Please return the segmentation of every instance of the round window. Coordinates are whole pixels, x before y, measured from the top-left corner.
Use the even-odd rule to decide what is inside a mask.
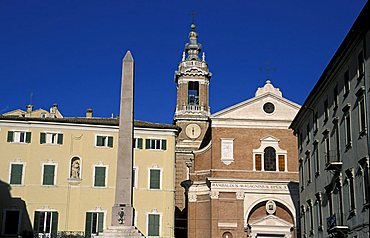
[[[269,114],[274,112],[275,108],[274,104],[273,104],[269,102],[268,102],[264,104],[263,109],[266,113],[270,113]]]
[[[224,234],[223,232],[222,238],[232,238],[232,234],[229,232],[225,232]]]

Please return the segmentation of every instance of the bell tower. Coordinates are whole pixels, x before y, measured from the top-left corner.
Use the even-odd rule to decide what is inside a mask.
[[[201,53],[202,45],[198,41],[198,35],[195,24],[192,24],[190,33],[189,34],[189,41],[185,46],[185,50],[183,53],[182,60],[179,64],[178,69],[175,73],[174,79],[177,87],[177,100],[174,121],[176,125],[182,128],[182,130],[178,138],[177,149],[180,150],[190,150],[190,151],[198,149],[207,130],[210,113],[209,100],[209,84],[211,76],[212,75],[205,60],[205,55],[204,51],[201,58],[199,58],[199,54]]]
[[[188,42],[185,46],[181,61],[178,66],[178,70],[175,73],[174,78],[177,88],[177,100],[174,118],[174,123],[182,129],[177,138],[176,145],[176,170],[175,201],[176,210],[175,219],[175,237],[187,237],[187,191],[191,184],[189,177],[189,173],[191,170],[193,158],[193,151],[199,149],[209,127],[209,118],[210,114],[209,99],[209,82],[212,75],[205,60],[205,53],[202,54],[201,59],[199,56],[201,52],[202,46],[198,41],[198,35],[195,24],[192,24]]]

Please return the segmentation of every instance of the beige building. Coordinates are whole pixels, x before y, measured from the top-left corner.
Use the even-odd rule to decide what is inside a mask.
[[[45,234],[52,237],[61,232],[69,232],[83,234],[88,237],[101,232],[111,224],[111,210],[114,203],[115,190],[118,135],[118,119],[100,118],[92,118],[90,113],[87,118],[67,118],[8,116],[0,116],[0,149],[1,153],[0,170],[0,192],[1,196],[0,205],[0,231],[2,236],[16,235],[32,230],[40,235]],[[174,237],[174,179],[175,139],[178,132],[177,126],[135,121],[134,134],[135,139],[133,183],[134,189],[135,225],[145,236],[164,237]]]

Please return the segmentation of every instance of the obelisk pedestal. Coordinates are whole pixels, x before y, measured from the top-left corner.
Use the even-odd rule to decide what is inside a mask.
[[[111,226],[101,234],[99,234],[99,237],[140,237],[144,236],[134,227],[134,210],[132,200],[133,195],[132,186],[133,154],[133,150],[134,118],[133,119],[134,111],[134,61],[130,51],[127,51],[122,64],[122,78],[121,87],[120,106],[119,129],[119,134],[118,143],[116,184],[115,193],[115,203],[112,208],[112,217]]]

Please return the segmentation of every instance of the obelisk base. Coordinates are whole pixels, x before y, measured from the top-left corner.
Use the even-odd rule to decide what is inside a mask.
[[[124,226],[122,225],[131,226],[133,225],[134,217],[134,209],[132,206],[125,204],[115,204],[112,208],[112,220],[111,222],[112,226]]]
[[[126,226],[122,225],[124,226],[112,226],[107,228],[109,229],[106,229],[96,237],[103,238],[109,238],[118,237],[125,238],[129,238],[146,237],[134,226]]]

